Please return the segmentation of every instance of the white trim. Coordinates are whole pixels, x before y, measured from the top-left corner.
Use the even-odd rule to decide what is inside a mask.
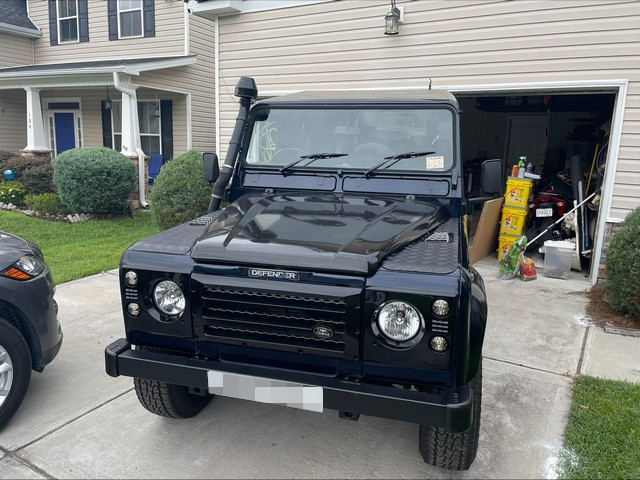
[[[532,92],[564,92],[568,91],[591,92],[610,92],[616,94],[605,176],[601,196],[600,208],[594,241],[593,254],[589,279],[592,283],[596,283],[602,251],[606,219],[610,212],[619,149],[628,87],[628,79],[611,79],[609,80],[595,80],[544,82],[506,83],[502,84],[450,85],[435,86],[432,88],[460,94],[487,93],[485,92],[507,93],[523,91]],[[426,86],[408,86],[392,87],[333,89],[339,91],[376,90],[383,91],[406,90],[427,91]],[[299,92],[303,90],[293,90],[277,91],[261,91],[261,97],[270,97]]]
[[[192,93],[187,93],[186,96],[186,124],[187,132],[186,145],[188,151],[192,148],[192,135],[193,137],[192,130]]]
[[[63,17],[60,14],[60,4],[61,0],[56,0],[56,11],[57,37],[57,45],[79,43],[80,41],[79,37],[80,37],[79,27],[78,0],[74,0],[76,9],[76,15]],[[61,41],[61,31],[60,24],[61,20],[69,20],[75,18],[76,22],[76,40],[71,40]],[[66,0],[67,3],[72,0]]]
[[[188,10],[186,3],[183,3],[184,30],[184,55],[189,55],[190,47],[190,22]]]
[[[178,57],[171,57],[149,62],[134,63],[126,65],[117,65],[98,67],[84,67],[64,68],[65,64],[59,64],[61,68],[56,70],[30,70],[4,73],[0,68],[0,81],[17,78],[34,77],[45,77],[43,76],[55,77],[63,75],[111,74],[115,72],[133,75],[138,75],[142,72],[151,71],[161,69],[192,65],[198,62],[196,56],[180,56]]]
[[[195,0],[189,0],[187,6],[192,13],[202,17],[212,19],[216,16],[226,16],[252,12],[256,12],[295,7],[328,2],[335,0],[210,0],[203,2],[199,2]]]
[[[30,28],[22,27],[0,22],[0,32],[15,34],[27,37],[35,38],[39,38],[41,35],[41,30],[35,30]]]
[[[217,15],[214,20],[214,81],[214,97],[215,119],[215,143],[216,155],[220,156],[220,82],[219,59],[219,18]]]
[[[117,14],[117,19],[118,39],[128,39],[143,38],[145,29],[144,20],[144,1],[140,0],[140,8],[130,8],[121,10],[120,5],[120,0],[116,0]],[[120,13],[134,12],[136,11],[140,11],[141,19],[141,35],[121,36],[120,19]]]
[[[625,220],[624,219],[615,217],[608,217],[607,219],[607,223],[617,223],[615,224],[621,223]]]

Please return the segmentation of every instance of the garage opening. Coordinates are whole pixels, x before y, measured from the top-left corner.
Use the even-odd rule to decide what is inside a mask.
[[[525,157],[524,165],[531,189],[521,211],[514,210],[514,217],[523,222],[522,232],[531,240],[579,202],[597,190],[603,183],[615,97],[614,93],[583,93],[519,94],[456,95],[461,106],[461,150],[468,197],[478,196],[480,166],[485,159],[502,158],[505,164],[505,179],[510,178],[521,157]],[[550,230],[539,240],[529,245],[527,255],[533,258],[537,266],[541,266],[542,260],[539,250],[546,240],[568,241],[577,245],[571,266],[572,270],[588,275],[592,267],[593,250],[601,197],[597,195],[582,207]],[[512,238],[499,233],[487,239],[497,258],[499,247],[503,248]],[[477,228],[482,206],[474,212],[471,228],[472,239]],[[498,223],[503,219],[501,211]]]

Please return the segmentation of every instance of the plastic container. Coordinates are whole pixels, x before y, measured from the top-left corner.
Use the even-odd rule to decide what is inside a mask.
[[[514,207],[503,207],[502,212],[502,216],[500,226],[500,234],[521,235],[524,229],[527,215],[527,209]]]
[[[539,251],[545,253],[544,264],[544,271],[543,273],[545,277],[564,279],[568,279],[571,267],[571,263],[576,246],[574,243],[565,241],[557,241],[547,240]]]
[[[497,251],[498,253],[498,261],[500,261],[505,253],[508,251],[511,246],[520,236],[516,235],[500,234],[498,238],[499,246]]]
[[[508,206],[519,207],[523,208],[528,206],[528,200],[533,184],[532,180],[509,177],[507,181],[507,185],[505,197],[505,205]]]

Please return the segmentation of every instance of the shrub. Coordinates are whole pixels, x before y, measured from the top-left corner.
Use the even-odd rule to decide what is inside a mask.
[[[613,234],[606,256],[606,278],[604,283],[607,299],[612,308],[619,313],[631,316],[640,320],[640,271],[640,208],[637,208],[630,213],[617,231]]]
[[[156,179],[150,194],[151,203],[156,222],[160,228],[166,229],[202,215],[207,211],[211,193],[211,187],[204,178],[202,155],[197,151],[192,149],[168,162],[163,168]]]
[[[7,203],[11,203],[18,206],[22,206],[24,203],[24,199],[27,192],[25,186],[21,183],[14,180],[9,181],[0,181],[0,202]]]
[[[33,194],[27,195],[24,200],[27,207],[32,210],[42,213],[46,213],[54,215],[66,214],[70,211],[62,204],[58,195],[54,193],[44,193],[35,195]]]
[[[134,188],[136,181],[135,169],[131,161],[123,155],[113,150],[103,147],[86,147],[66,151],[55,158],[54,165],[54,183],[58,190],[60,199],[72,211],[80,213],[122,213],[129,210],[128,198]]]
[[[0,173],[2,173],[7,169],[6,164],[7,162],[15,157],[15,154],[11,152],[3,150],[0,150]]]
[[[29,193],[36,194],[51,192],[55,192],[55,187],[53,181],[53,175],[54,171],[52,162],[48,159],[38,158],[27,158],[19,156],[14,156],[6,161],[4,170],[11,169],[16,175],[15,179],[23,183]]]

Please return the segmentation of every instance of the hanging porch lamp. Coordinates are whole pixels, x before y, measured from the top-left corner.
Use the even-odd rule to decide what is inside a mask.
[[[391,8],[385,16],[385,35],[397,35],[399,32],[400,11],[396,6],[396,0],[391,0]]]
[[[113,106],[113,102],[109,97],[109,93],[108,86],[106,87],[107,91],[107,98],[103,101],[104,103],[104,109],[107,110],[111,110]]]

